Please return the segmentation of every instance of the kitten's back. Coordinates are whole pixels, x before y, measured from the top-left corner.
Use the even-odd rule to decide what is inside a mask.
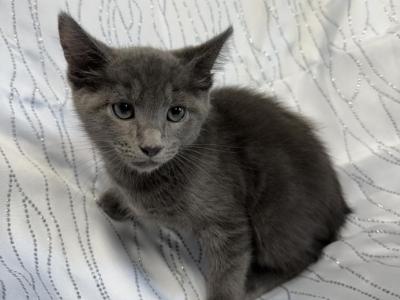
[[[340,185],[325,148],[315,134],[312,124],[300,116],[286,109],[275,100],[247,89],[228,87],[214,90],[211,94],[212,109],[211,118],[217,120],[218,140],[237,150],[238,156],[230,158],[241,161],[247,184],[247,204],[255,232],[255,237],[260,255],[256,260],[259,265],[279,270],[285,269],[288,264],[294,273],[317,259],[322,248],[336,238],[336,234],[350,210],[344,201]],[[307,250],[307,254],[302,253],[301,249]],[[272,244],[276,247],[264,247]],[[273,249],[280,249],[276,253]]]

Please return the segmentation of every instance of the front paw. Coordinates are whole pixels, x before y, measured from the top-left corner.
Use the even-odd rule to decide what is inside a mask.
[[[119,198],[118,192],[111,190],[109,190],[103,194],[97,202],[97,204],[108,216],[114,220],[119,221],[123,221],[129,219],[131,216],[129,208],[126,207],[123,203],[121,198]]]

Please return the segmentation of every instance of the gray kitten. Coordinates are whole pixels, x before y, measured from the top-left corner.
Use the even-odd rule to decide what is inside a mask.
[[[145,216],[170,227],[190,229],[201,242],[207,256],[207,278],[208,300],[232,300],[253,299],[298,274],[319,257],[324,246],[333,241],[350,210],[345,203],[337,177],[324,147],[313,132],[312,126],[303,118],[283,108],[272,99],[248,89],[230,87],[211,90],[213,70],[224,44],[232,32],[230,28],[201,45],[177,50],[165,51],[148,47],[112,48],[91,37],[68,14],[60,13],[59,18],[59,31],[61,43],[68,65],[68,77],[72,90],[75,107],[88,134],[101,153],[108,173],[114,182],[114,187],[102,195],[99,205],[114,219],[123,219],[135,216]]]

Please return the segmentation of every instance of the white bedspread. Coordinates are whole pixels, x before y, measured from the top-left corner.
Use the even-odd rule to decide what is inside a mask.
[[[229,0],[224,1],[170,0],[64,0],[1,0],[0,8],[0,299],[20,299],[205,299],[205,282],[202,274],[203,254],[196,241],[183,233],[178,234],[138,220],[132,223],[120,224],[111,222],[95,205],[95,199],[107,183],[100,161],[81,129],[76,115],[72,109],[70,95],[65,76],[66,65],[58,40],[56,18],[61,9],[69,12],[94,35],[112,45],[151,45],[167,48],[197,43],[233,24],[235,29],[225,70],[217,78],[219,84],[228,83],[254,86],[279,97],[285,104],[315,120],[336,164],[349,203],[354,209],[340,240],[327,247],[321,260],[295,279],[265,295],[263,299],[400,299],[400,5],[398,0],[302,0]]]

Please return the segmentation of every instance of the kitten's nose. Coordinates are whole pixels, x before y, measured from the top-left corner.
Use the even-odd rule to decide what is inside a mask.
[[[140,147],[140,148],[144,154],[145,154],[150,157],[152,157],[158,154],[162,149],[162,147],[157,146],[155,147]]]

